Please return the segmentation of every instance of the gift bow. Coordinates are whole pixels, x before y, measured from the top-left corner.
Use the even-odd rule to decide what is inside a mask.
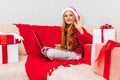
[[[120,47],[120,43],[110,40],[109,39],[105,45],[104,45],[100,51],[100,52],[96,60],[94,61],[99,63],[97,64],[100,65],[100,63],[103,58],[106,54],[110,54],[112,49],[115,47]]]
[[[102,29],[113,29],[112,25],[106,24],[104,25],[103,25],[99,28]]]
[[[97,62],[97,65],[100,66],[100,64],[103,58],[105,57],[104,70],[103,76],[108,80],[109,80],[110,70],[111,56],[111,52],[114,47],[120,47],[120,43],[110,40],[108,40],[108,42],[104,45],[100,51],[100,52],[96,60],[94,61]]]

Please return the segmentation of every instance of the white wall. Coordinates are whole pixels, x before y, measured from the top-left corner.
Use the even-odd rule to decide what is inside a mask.
[[[63,9],[69,6],[75,6],[73,7],[77,8],[78,12],[86,18],[85,26],[92,25],[98,26],[105,23],[114,24],[120,24],[120,4],[119,6],[120,1],[118,0],[0,0],[0,24],[5,24],[22,23],[34,24],[51,25],[61,25],[61,13]]]

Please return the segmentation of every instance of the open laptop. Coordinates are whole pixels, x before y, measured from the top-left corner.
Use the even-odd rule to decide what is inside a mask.
[[[43,47],[43,45],[37,32],[33,31],[33,33],[35,37],[40,48],[41,50]]]

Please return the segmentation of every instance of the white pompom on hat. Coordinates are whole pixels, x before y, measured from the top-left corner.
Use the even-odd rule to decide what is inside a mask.
[[[71,7],[67,7],[69,8],[65,8],[62,13],[62,17],[66,11],[70,11],[73,12],[73,13],[75,16],[77,20],[78,18],[79,20],[80,16],[75,8]]]

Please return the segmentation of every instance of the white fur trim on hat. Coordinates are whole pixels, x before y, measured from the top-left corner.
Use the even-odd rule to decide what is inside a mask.
[[[79,15],[77,11],[75,11],[77,10],[72,7],[67,7],[69,8],[64,9],[62,13],[62,17],[66,11],[72,11],[76,18],[77,20],[79,16]]]

